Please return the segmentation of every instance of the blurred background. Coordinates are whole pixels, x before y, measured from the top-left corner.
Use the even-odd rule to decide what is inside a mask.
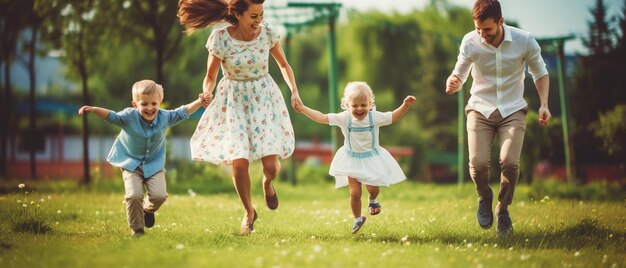
[[[84,103],[118,111],[131,106],[130,88],[136,80],[153,79],[165,87],[164,108],[175,108],[197,98],[206,69],[207,50],[204,46],[212,29],[206,29],[187,36],[177,21],[177,0],[0,0],[1,30],[0,175],[1,180],[67,180],[87,184],[100,180],[119,180],[120,172],[104,161],[119,129],[94,116],[80,117],[76,112]],[[343,86],[349,81],[367,81],[375,91],[377,111],[394,110],[408,94],[418,99],[405,118],[393,125],[381,129],[381,144],[396,156],[410,180],[419,182],[452,183],[469,183],[463,107],[469,97],[469,80],[460,94],[445,95],[445,82],[455,63],[461,38],[474,28],[471,13],[473,1],[453,0],[421,0],[269,1],[265,3],[265,20],[281,28],[281,44],[295,73],[301,98],[305,104],[323,112],[338,112]],[[531,78],[527,74],[525,97],[530,107],[523,152],[520,183],[548,180],[574,184],[597,182],[626,183],[626,72],[625,1],[616,0],[538,1],[501,0],[505,23],[531,32],[539,40],[550,75],[550,107],[553,117],[547,129],[537,124],[538,97]],[[294,156],[283,161],[282,179],[294,184],[333,180],[326,174],[333,150],[343,139],[334,129],[314,123],[300,114],[290,111],[297,141]],[[210,181],[230,182],[227,172],[220,168],[190,160],[189,141],[203,109],[168,133],[168,186]],[[270,72],[289,100],[290,94],[274,61],[270,60]],[[497,149],[492,151],[493,182],[499,180]]]

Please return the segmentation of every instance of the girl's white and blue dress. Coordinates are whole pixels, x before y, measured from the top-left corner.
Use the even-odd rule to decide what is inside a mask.
[[[246,159],[251,162],[269,155],[277,155],[281,158],[289,157],[295,149],[294,133],[285,101],[278,86],[268,72],[268,60],[271,48],[279,42],[279,34],[273,26],[263,22],[260,35],[256,39],[249,41],[241,41],[231,37],[226,27],[214,30],[208,39],[207,48],[211,54],[221,59],[221,66],[223,77],[218,84],[214,93],[214,99],[204,112],[190,141],[192,160],[204,161],[216,164],[231,164],[234,159]]]
[[[365,118],[361,120],[355,119],[349,111],[333,114],[328,114],[329,125],[340,127],[344,137],[344,145],[338,149],[334,156],[330,167],[329,174],[335,177],[336,189],[348,185],[348,177],[352,177],[363,184],[374,186],[388,186],[403,181],[406,177],[398,163],[388,151],[379,145],[379,127],[392,124],[392,112],[381,112],[370,110]]]

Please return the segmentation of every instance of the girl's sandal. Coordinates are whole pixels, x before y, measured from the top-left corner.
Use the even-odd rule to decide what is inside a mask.
[[[381,206],[379,202],[370,202],[368,208],[368,212],[369,210],[370,215],[376,215],[380,213],[381,211]]]
[[[366,221],[366,217],[362,216],[355,219],[354,224],[352,228],[351,233],[354,234],[359,231],[365,222]]]

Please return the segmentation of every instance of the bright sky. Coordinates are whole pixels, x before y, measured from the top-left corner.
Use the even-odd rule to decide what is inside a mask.
[[[507,20],[512,20],[517,22],[521,28],[530,32],[538,38],[546,37],[565,36],[571,34],[586,35],[588,30],[588,24],[591,19],[590,9],[595,6],[596,0],[500,0],[502,7],[503,17]],[[431,2],[431,0],[343,0],[333,2],[340,2],[345,7],[364,11],[374,9],[386,12],[404,12],[416,9],[420,9]],[[608,17],[622,16],[624,0],[603,0],[608,7]],[[566,52],[585,52],[585,48],[580,41],[571,41],[566,44]],[[474,1],[470,0],[448,0],[450,4],[472,8]],[[325,1],[319,0],[291,0],[295,2],[332,2],[332,0]],[[288,2],[285,0],[279,0],[275,2]]]

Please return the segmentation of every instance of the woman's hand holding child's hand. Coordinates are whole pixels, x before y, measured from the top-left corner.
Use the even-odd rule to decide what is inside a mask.
[[[210,103],[211,103],[213,99],[213,95],[210,93],[203,93],[199,94],[199,98],[202,100],[202,106],[205,108],[207,108]]]

